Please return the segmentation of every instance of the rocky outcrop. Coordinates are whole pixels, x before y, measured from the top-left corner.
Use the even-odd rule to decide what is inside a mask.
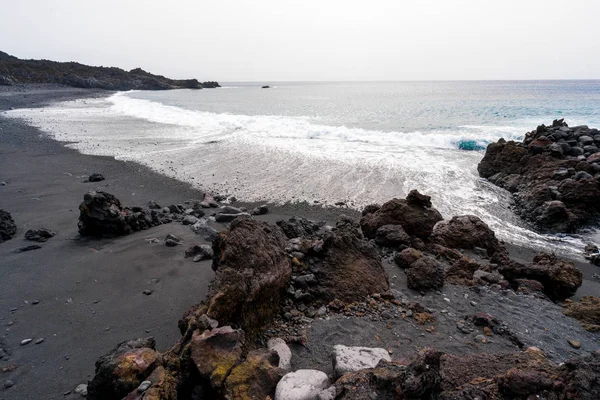
[[[428,238],[433,231],[434,225],[443,219],[441,215],[431,204],[430,197],[422,195],[417,191],[413,189],[405,199],[393,199],[385,203],[379,208],[372,207],[368,210],[376,210],[366,214],[360,219],[360,224],[364,235],[369,238],[375,238],[377,234],[378,229],[386,225],[401,225],[405,232],[409,235],[424,239]]]
[[[4,241],[10,240],[16,233],[17,228],[15,223],[12,218],[11,214],[4,210],[0,209],[0,244]]]
[[[96,363],[95,375],[88,385],[88,394],[87,398],[93,400],[122,399],[149,377],[154,370],[161,362],[161,356],[155,349],[155,342],[153,338],[147,338],[122,342],[107,354],[101,357]]]
[[[213,242],[214,259],[213,268],[216,272],[209,296],[202,306],[191,309],[180,323],[181,332],[186,331],[189,323],[194,317],[205,313],[223,324],[231,324],[241,327],[248,335],[253,336],[279,312],[279,303],[291,276],[291,266],[285,250],[285,239],[279,228],[247,217],[239,217],[232,222],[229,230],[221,232]]]
[[[544,293],[552,300],[562,300],[568,297],[573,296],[582,283],[583,275],[571,262],[561,259],[552,254],[541,253],[535,257],[531,264],[525,265],[512,261],[506,263],[499,268],[499,271],[509,282],[513,283],[519,279],[523,279],[539,281],[543,286]]]
[[[514,193],[516,206],[515,210],[524,218],[530,221],[540,230],[552,232],[573,232],[580,227],[591,223],[600,216],[600,204],[597,200],[600,195],[600,157],[598,147],[600,143],[600,131],[583,126],[569,128],[563,120],[555,120],[550,128],[542,125],[527,134],[522,142],[506,141],[502,139],[488,146],[485,156],[478,166],[479,174],[493,183]]]
[[[195,79],[175,80],[152,74],[138,68],[128,71],[113,67],[99,67],[89,66],[73,62],[57,62],[45,60],[21,60],[0,51],[0,85],[12,85],[22,83],[46,83],[61,84],[81,88],[93,88],[122,91],[127,90],[144,90],[189,89],[196,89],[220,87],[219,83],[210,81],[202,84]]]
[[[91,191],[84,196],[84,201],[79,205],[80,214],[78,227],[81,235],[88,236],[119,235],[124,235],[136,231],[147,229],[154,226],[160,225],[163,221],[164,215],[155,210],[151,210],[144,207],[122,207],[120,201],[113,195],[109,193],[101,191]]]
[[[279,361],[279,357],[276,351],[269,350],[264,348],[252,351],[248,354],[245,361],[233,369],[225,381],[225,387],[226,399],[247,400],[273,398],[277,384],[286,373],[278,367]]]

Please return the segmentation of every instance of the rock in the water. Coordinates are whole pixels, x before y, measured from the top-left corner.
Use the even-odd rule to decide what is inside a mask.
[[[79,231],[81,235],[93,235],[97,236],[108,235],[122,235],[141,230],[158,225],[162,223],[158,212],[144,208],[137,207],[131,208],[122,207],[120,202],[116,197],[109,193],[100,191],[91,191],[84,196],[84,201],[80,204]]]
[[[568,301],[564,304],[565,308],[564,314],[580,321],[584,329],[593,332],[600,332],[600,298],[595,296],[585,296],[578,302],[574,302]]]
[[[450,220],[441,221],[436,224],[433,230],[432,240],[442,245],[450,248],[467,249],[473,249],[476,247],[484,248],[487,252],[488,256],[491,256],[498,251],[505,251],[503,246],[499,243],[494,232],[478,217],[471,215],[453,216]]]
[[[97,173],[93,173],[93,174],[89,176],[87,181],[90,182],[97,182],[105,180],[105,177],[101,174]]]
[[[332,354],[334,372],[338,378],[348,372],[353,372],[363,369],[376,367],[379,361],[383,360],[391,362],[391,358],[387,350],[380,348],[354,347],[349,347],[342,345],[335,345]]]
[[[544,287],[544,292],[551,300],[562,300],[568,297],[573,296],[582,283],[583,279],[582,273],[575,267],[573,263],[559,258],[552,254],[541,253],[535,257],[532,263],[527,266],[513,261],[506,263],[499,268],[499,272],[510,282],[519,279],[526,279],[535,280],[541,282]]]
[[[385,203],[378,210],[363,216],[360,221],[361,228],[365,236],[369,238],[374,238],[378,229],[385,225],[401,225],[407,234],[411,236],[416,236],[422,239],[426,239],[431,235],[435,224],[443,219],[440,213],[435,209],[430,207],[431,203],[428,196],[425,196],[416,191],[411,191],[406,199],[394,199]]]
[[[10,240],[16,233],[17,228],[15,223],[12,218],[11,214],[4,210],[0,209],[0,244],[4,241]]]
[[[38,242],[45,242],[50,238],[55,237],[56,233],[52,231],[45,228],[39,228],[41,229],[32,230],[28,230],[25,234],[25,239]]]
[[[277,384],[284,375],[284,371],[278,367],[279,361],[279,357],[277,352],[273,350],[263,349],[258,349],[248,353],[246,360],[232,370],[225,382],[225,388],[226,398],[240,400],[266,399],[274,395]]]
[[[320,392],[328,388],[330,384],[328,376],[324,372],[316,370],[301,369],[287,374],[281,379],[277,385],[275,395],[275,400],[315,400]]]
[[[145,339],[139,339],[123,342],[107,354],[99,358],[96,364],[96,369],[94,378],[88,383],[88,399],[94,400],[115,399],[122,399],[130,392],[138,387],[142,381],[144,381],[160,363],[161,357],[159,353],[155,351],[155,342],[153,338],[147,338]]]
[[[405,271],[407,278],[407,284],[409,288],[420,291],[435,290],[441,288],[444,284],[444,267],[435,258],[428,256],[423,256],[416,261],[407,269]]]
[[[410,245],[410,236],[406,232],[401,225],[384,225],[377,229],[375,239],[376,243],[381,246],[392,247],[396,247],[402,245]]]
[[[208,380],[213,388],[218,388],[222,386],[230,372],[241,359],[244,340],[244,333],[240,330],[233,330],[229,325],[224,327],[207,330],[202,333],[199,331],[194,332],[190,344],[191,354],[191,358],[196,366],[201,377]]]
[[[279,356],[279,362],[278,367],[285,371],[291,371],[291,362],[292,354],[290,349],[284,340],[280,338],[273,338],[268,341],[267,346],[270,349],[276,351]]]

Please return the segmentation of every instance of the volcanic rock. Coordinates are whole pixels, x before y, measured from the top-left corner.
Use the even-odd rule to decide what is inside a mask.
[[[578,302],[573,302],[569,301],[564,304],[565,307],[564,314],[575,319],[579,320],[585,330],[593,332],[600,332],[600,298],[593,296],[585,296]]]
[[[320,392],[328,388],[330,384],[329,379],[325,373],[317,370],[300,369],[294,372],[287,373],[277,384],[275,395],[275,400],[315,400]]]
[[[461,216],[455,216],[448,220],[438,222],[433,229],[432,240],[446,247],[458,249],[473,249],[476,247],[484,248],[487,252],[488,256],[493,256],[497,251],[505,252],[504,246],[500,244],[492,230],[478,217],[471,215],[463,215]]]
[[[387,350],[380,348],[354,347],[349,347],[341,345],[335,345],[332,354],[333,366],[336,376],[339,377],[348,372],[358,371],[363,369],[376,367],[381,360],[391,362],[391,358]]]
[[[416,236],[422,239],[428,238],[433,231],[433,227],[437,222],[442,220],[441,214],[435,209],[430,207],[431,203],[429,197],[420,194],[417,190],[410,192],[406,199],[393,199],[385,203],[376,211],[368,213],[361,218],[360,223],[364,235],[369,238],[375,238],[378,229],[385,225],[401,225],[407,234],[411,236]]]
[[[0,209],[0,244],[4,241],[10,240],[16,233],[17,228],[15,223],[12,218],[11,214],[4,210]]]
[[[444,284],[444,276],[445,274],[443,265],[438,262],[435,258],[428,256],[423,256],[416,261],[407,269],[405,271],[407,278],[407,284],[410,289],[421,291],[426,291],[431,289],[435,290],[441,288]]]
[[[232,370],[225,382],[225,388],[226,398],[240,400],[266,399],[275,394],[275,390],[278,383],[285,374],[283,370],[278,367],[279,361],[279,357],[276,351],[265,349],[258,349],[248,353],[246,360]]]
[[[56,233],[50,230],[43,228],[39,228],[41,229],[32,230],[28,230],[25,234],[25,239],[42,243],[47,241],[50,238],[54,237]]]

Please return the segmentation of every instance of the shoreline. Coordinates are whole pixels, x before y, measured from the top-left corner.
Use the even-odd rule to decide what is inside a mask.
[[[138,337],[155,336],[159,349],[164,350],[178,339],[177,321],[187,308],[203,299],[213,275],[209,261],[195,263],[183,257],[183,252],[190,244],[206,244],[187,227],[175,222],[114,239],[77,239],[78,206],[87,191],[97,188],[111,192],[127,206],[141,206],[153,199],[163,206],[201,197],[203,192],[182,181],[175,180],[136,163],[120,161],[110,157],[85,155],[47,136],[39,130],[20,121],[0,117],[0,180],[8,184],[0,188],[0,208],[10,211],[17,224],[17,236],[0,244],[0,256],[3,261],[0,271],[0,324],[6,329],[0,339],[10,352],[9,363],[19,365],[11,377],[17,384],[9,391],[0,391],[0,399],[65,398],[64,394],[92,377],[96,359],[120,342]],[[13,107],[42,107],[51,102],[107,95],[114,93],[100,90],[76,89],[52,85],[32,85],[8,95],[14,88],[0,89],[0,111]],[[271,222],[296,215],[315,220],[335,221],[341,213],[358,218],[359,212],[349,208],[335,208],[300,203],[269,206],[270,212],[259,219]],[[14,249],[31,243],[22,238],[26,230],[43,227],[54,230],[58,233],[39,250],[15,254]],[[576,295],[600,294],[600,283],[591,276],[598,267],[573,259],[584,274],[584,284]],[[145,242],[149,238],[163,238],[168,232],[184,238],[185,245],[172,248]],[[537,251],[507,243],[512,256],[517,260],[529,261]],[[95,172],[103,173],[107,180],[97,183],[84,183],[84,178]],[[44,342],[38,345],[18,346],[22,339],[44,337]],[[258,203],[236,202],[235,206],[250,206]],[[147,289],[154,291],[149,297],[141,293]]]

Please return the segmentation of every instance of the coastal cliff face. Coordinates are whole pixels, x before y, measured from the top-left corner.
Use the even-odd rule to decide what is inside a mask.
[[[550,126],[541,125],[531,132],[527,133],[522,143],[501,140],[488,146],[485,156],[478,166],[479,175],[514,194],[516,210],[523,218],[533,223],[539,230],[549,232],[573,232],[583,226],[593,224],[600,215],[600,150],[600,131],[584,126],[570,127],[562,120],[557,120]]]
[[[112,90],[157,90],[180,89],[197,89],[221,87],[217,82],[200,82],[196,79],[174,80],[159,75],[155,75],[138,68],[128,71],[113,67],[95,67],[73,62],[59,62],[44,60],[23,60],[0,51],[0,85],[10,85],[22,83],[48,83],[59,84],[81,88],[92,88]]]

